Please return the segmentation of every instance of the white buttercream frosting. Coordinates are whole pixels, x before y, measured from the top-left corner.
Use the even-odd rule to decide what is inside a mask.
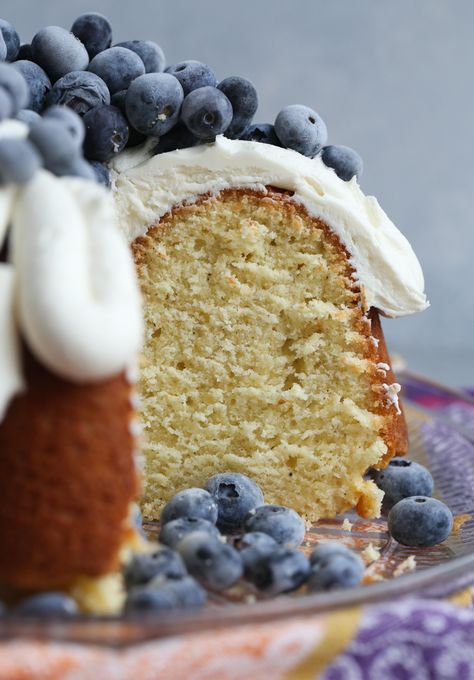
[[[421,267],[408,241],[389,219],[374,197],[364,195],[355,178],[348,182],[342,181],[333,170],[325,166],[320,158],[309,159],[293,151],[255,142],[227,139],[221,136],[214,143],[152,156],[151,146],[121,154],[112,162],[112,178],[118,217],[121,228],[130,241],[146,233],[147,229],[175,206],[188,202],[205,193],[216,194],[229,187],[264,189],[265,185],[271,185],[294,192],[293,200],[302,203],[311,215],[322,219],[340,239],[349,253],[364,295],[366,306],[376,308],[387,316],[396,317],[420,311],[428,306]]]
[[[111,194],[95,183],[76,178],[59,179],[45,171],[39,171],[19,194],[13,216],[12,260],[18,275],[18,309],[21,328],[30,347],[38,358],[51,370],[64,378],[79,382],[95,381],[111,376],[125,369],[140,347],[141,335],[141,311],[133,264],[127,245],[116,226]]]

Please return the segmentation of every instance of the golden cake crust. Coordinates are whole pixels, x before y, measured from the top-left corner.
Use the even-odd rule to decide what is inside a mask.
[[[371,387],[376,405],[371,411],[381,416],[383,424],[379,434],[388,449],[378,465],[385,465],[394,454],[407,452],[407,433],[403,413],[397,414],[394,404],[388,398],[385,386],[396,382],[392,371],[380,321],[377,311],[364,309],[364,297],[355,278],[348,253],[334,232],[322,220],[309,216],[304,206],[293,201],[291,192],[268,186],[265,192],[246,189],[225,189],[216,196],[206,194],[201,196],[193,203],[177,206],[162,218],[158,224],[150,227],[146,235],[135,240],[132,247],[139,274],[145,265],[152,243],[166,237],[178,219],[184,218],[198,207],[217,200],[224,201],[240,201],[246,198],[257,199],[263,206],[266,202],[286,213],[289,221],[299,216],[315,228],[324,232],[324,237],[338,254],[340,268],[343,270],[345,279],[354,281],[350,288],[353,294],[350,303],[355,310],[360,309],[353,324],[356,331],[365,337],[363,359],[368,361]],[[361,479],[356,506],[361,515],[368,516],[377,515],[380,507],[381,493],[372,482],[365,482]],[[340,511],[347,509],[353,504],[340,507]],[[387,364],[389,368],[378,366],[376,364]]]
[[[134,439],[129,428],[133,412],[130,402],[131,387],[123,374],[95,384],[77,385],[61,379],[44,368],[26,349],[23,357],[27,391],[13,400],[0,427],[0,541],[2,556],[0,563],[0,582],[21,589],[67,588],[79,576],[96,577],[117,569],[119,549],[131,532],[128,520],[130,504],[139,492],[134,457]]]

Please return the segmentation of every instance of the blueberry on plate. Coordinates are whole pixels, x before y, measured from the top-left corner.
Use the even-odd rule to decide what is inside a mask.
[[[246,572],[246,578],[260,591],[269,595],[275,595],[296,590],[306,581],[310,572],[310,567],[308,559],[301,551],[289,548],[280,547],[276,550],[250,565]]]
[[[209,66],[199,61],[193,60],[185,60],[166,69],[166,72],[177,78],[182,86],[183,90],[185,96],[194,90],[206,86],[210,86],[215,87],[217,84],[217,80],[213,71]]]
[[[166,61],[164,53],[160,46],[155,42],[147,40],[132,40],[118,43],[117,46],[123,47],[131,50],[137,54],[142,60],[144,64],[146,73],[155,73],[164,71]]]
[[[49,26],[40,30],[33,38],[31,45],[32,53],[34,61],[42,67],[53,82],[71,71],[85,70],[89,62],[87,51],[84,46],[72,33],[58,26]]]
[[[269,535],[261,532],[249,532],[242,535],[236,542],[236,547],[239,551],[243,565],[245,574],[259,561],[263,558],[267,557],[280,548],[279,544]]]
[[[453,525],[453,515],[447,506],[439,500],[430,497],[414,496],[402,500],[395,504],[388,515],[388,528],[391,535],[398,543],[409,546],[418,547],[429,547],[440,543],[447,539],[451,532]]]
[[[92,108],[101,104],[110,105],[110,94],[106,84],[101,78],[94,73],[87,71],[72,71],[56,81],[53,87],[46,97],[46,106],[56,105],[55,104],[68,106],[78,114],[83,115]]]
[[[76,142],[79,149],[82,145],[85,137],[85,127],[83,121],[78,114],[68,107],[60,105],[55,105],[50,107],[44,112],[43,117],[44,120],[55,120],[63,124]]]
[[[0,86],[0,121],[5,120],[13,116],[14,110],[14,103],[12,98],[6,90]]]
[[[30,109],[22,109],[18,111],[15,117],[18,120],[29,126],[30,126],[40,120],[41,120],[40,114]]]
[[[101,14],[96,12],[89,12],[81,15],[75,20],[71,28],[71,32],[82,42],[86,49],[91,60],[94,57],[99,53],[110,47],[112,40],[112,28],[107,18]]]
[[[125,100],[127,117],[131,125],[139,132],[146,135],[158,137],[167,133],[175,125],[178,120],[183,100],[183,92],[180,83],[172,76],[166,73],[149,73],[138,77],[133,81],[128,89]]]
[[[188,575],[177,577],[168,577],[161,575],[155,578],[150,584],[152,587],[165,590],[172,595],[176,602],[178,608],[191,609],[200,609],[205,603],[207,599],[206,591],[202,587],[194,578]]]
[[[274,127],[272,124],[264,123],[250,125],[239,138],[246,141],[251,141],[258,142],[280,147],[282,146],[280,141],[276,135]]]
[[[264,504],[263,494],[259,486],[243,473],[218,473],[206,481],[205,488],[216,500],[218,508],[217,526],[223,533],[234,533],[241,530],[245,519],[250,511]]]
[[[156,614],[169,611],[176,608],[177,603],[175,595],[169,590],[165,588],[157,588],[150,585],[134,586],[128,593],[124,604],[123,613],[126,615],[133,615],[138,614],[142,615],[151,614]]]
[[[258,96],[257,91],[253,83],[245,78],[238,76],[230,76],[221,81],[218,85],[218,89],[224,93],[231,103],[233,111],[233,117],[231,123],[225,132],[225,136],[231,139],[238,139],[249,126],[258,107]]]
[[[376,471],[375,476],[375,483],[384,492],[383,505],[384,511],[389,510],[398,502],[404,498],[412,496],[432,496],[434,484],[431,473],[423,466],[411,460],[401,457],[392,458],[385,469]]]
[[[107,188],[110,188],[111,184],[110,172],[106,165],[98,161],[90,161],[89,163],[95,174],[96,181]],[[141,513],[137,510],[137,520],[136,522],[137,528],[140,532],[142,531],[141,518]]]
[[[65,594],[60,592],[50,592],[34,595],[24,600],[13,609],[14,613],[26,617],[57,618],[70,618],[74,616],[78,613],[78,608],[76,603],[72,598]]]
[[[217,135],[225,132],[232,120],[232,106],[229,100],[221,91],[214,87],[206,86],[194,90],[184,97],[181,114],[182,120],[191,132],[200,139],[208,141],[212,141]]]
[[[7,137],[0,139],[0,184],[10,183],[23,184],[30,180],[42,164],[41,158],[35,147],[26,139]]]
[[[134,52],[126,48],[117,46],[109,48],[98,54],[91,60],[88,70],[99,76],[106,84],[111,94],[128,88],[132,81],[145,73],[145,67],[140,57]]]
[[[160,520],[162,525],[180,517],[189,518],[197,518],[206,519],[215,525],[218,515],[218,508],[215,499],[206,490],[199,488],[189,488],[177,493],[164,507],[161,513]]]
[[[0,63],[0,89],[3,88],[8,94],[12,100],[13,108],[12,113],[14,114],[21,109],[28,107],[29,93],[28,85],[23,74],[12,65],[8,64]]]
[[[126,587],[131,588],[138,585],[143,585],[150,582],[154,578],[159,575],[177,578],[186,575],[186,569],[182,559],[179,554],[167,547],[160,547],[148,554],[134,554],[131,559],[124,567],[123,574]]]
[[[236,549],[219,539],[211,537],[208,532],[194,532],[184,537],[177,545],[177,549],[184,561],[188,572],[207,588],[216,591],[224,590],[232,586],[241,578],[243,571],[242,561]]]
[[[27,104],[24,108],[27,108],[39,113],[44,109],[46,96],[52,87],[50,79],[44,70],[34,62],[26,60],[18,60],[11,65],[22,74],[27,84],[29,92],[29,98]]]
[[[305,534],[305,523],[302,517],[296,513],[293,509],[278,505],[263,505],[249,513],[244,523],[245,531],[250,532],[258,531],[268,534],[274,538],[276,542],[287,547],[297,547],[303,542]]]
[[[196,531],[205,532],[218,539],[220,534],[215,524],[205,519],[188,517],[180,517],[164,524],[160,529],[159,539],[160,543],[164,544],[174,549],[180,541],[187,535]]]
[[[198,140],[184,124],[178,122],[169,132],[159,138],[158,142],[153,151],[155,155],[180,149],[193,147],[197,144]]]
[[[327,129],[325,124],[321,118],[315,111],[308,107],[303,105],[290,105],[283,108],[276,117],[274,128],[277,136],[284,147],[292,149],[307,157],[314,157],[321,149],[327,141]]]
[[[342,544],[332,543],[326,543],[316,547],[310,558],[311,570],[308,580],[308,592],[315,592],[352,587],[360,583],[365,570],[365,565],[361,557]]]
[[[11,62],[17,58],[20,47],[20,40],[17,32],[13,26],[7,21],[3,19],[0,19],[0,31],[2,34],[7,50],[6,61]]]
[[[100,105],[92,109],[85,114],[83,118],[86,130],[86,136],[84,144],[84,155],[90,160],[95,160],[105,162],[111,160],[113,157],[124,149],[128,140],[129,130],[127,120],[117,107],[110,105]]]
[[[345,181],[349,181],[355,176],[359,177],[362,173],[363,167],[363,162],[359,154],[349,147],[341,145],[330,145],[323,148],[321,157],[325,165],[331,168],[335,171],[339,178]]]
[[[0,29],[0,62],[2,62],[6,61],[8,49],[7,48],[3,34]]]

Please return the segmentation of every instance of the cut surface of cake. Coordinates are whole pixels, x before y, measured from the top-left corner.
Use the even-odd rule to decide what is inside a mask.
[[[114,176],[115,198],[121,225],[132,245],[143,294],[146,326],[144,356],[140,382],[146,465],[145,514],[157,518],[164,503],[183,486],[199,486],[213,473],[232,470],[248,474],[262,486],[267,501],[290,505],[311,520],[335,514],[354,506],[365,516],[378,515],[381,493],[363,473],[407,449],[406,430],[398,399],[399,388],[390,367],[377,310],[396,317],[426,307],[421,270],[408,243],[372,198],[364,197],[355,180],[343,182],[318,159],[307,159],[294,152],[257,143],[218,139],[212,144],[143,159],[136,151],[117,159]]]

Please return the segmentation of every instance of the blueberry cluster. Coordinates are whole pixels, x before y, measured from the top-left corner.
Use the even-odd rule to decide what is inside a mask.
[[[84,129],[80,155],[77,146],[72,156],[69,144],[62,158],[44,166],[54,173],[94,177],[100,182],[108,184],[108,171],[102,166],[126,147],[136,146],[149,137],[155,138],[157,154],[213,141],[220,133],[231,139],[249,140],[292,149],[310,158],[317,156],[342,179],[347,181],[362,172],[362,160],[356,152],[346,146],[328,145],[326,124],[315,111],[304,105],[287,105],[278,114],[273,124],[256,124],[252,122],[258,106],[256,86],[241,76],[229,76],[219,82],[213,70],[201,61],[187,60],[167,67],[162,49],[154,42],[146,40],[130,40],[112,45],[112,27],[104,15],[92,12],[77,17],[69,31],[57,26],[48,26],[36,33],[30,44],[21,45],[17,32],[8,22],[0,19],[0,61],[10,61],[22,77],[22,97],[15,100],[4,78],[0,83],[0,120],[14,116],[30,125],[39,124],[39,115],[53,106],[68,107],[83,119]],[[35,161],[29,159],[15,162],[14,176],[28,176]],[[56,149],[61,143],[53,141],[53,135],[45,132],[44,139],[48,138]]]
[[[440,501],[431,497],[434,485],[433,479],[429,471],[421,465],[408,459],[400,457],[396,457],[391,460],[386,468],[379,471],[373,470],[373,477],[376,484],[384,493],[382,509],[388,516],[388,529],[393,538],[398,542],[407,546],[420,547],[429,547],[442,542],[450,535],[453,525],[453,516],[448,507]]]
[[[309,593],[324,592],[357,586],[364,576],[365,566],[360,556],[340,542],[319,543],[308,558],[300,549],[305,537],[305,521],[293,510],[284,506],[265,504],[262,492],[258,485],[245,475],[237,473],[220,473],[210,478],[203,488],[189,488],[179,492],[166,504],[161,513],[159,541],[148,553],[134,554],[123,570],[126,597],[124,607],[124,615],[155,614],[181,609],[199,609],[206,603],[208,591],[219,593],[232,587],[243,579],[266,597],[297,590],[304,585]],[[385,510],[389,510],[388,527],[393,538],[406,546],[427,547],[444,541],[452,530],[453,516],[443,503],[430,497],[433,490],[433,479],[423,466],[404,458],[394,458],[384,471],[372,471],[373,479],[385,493]],[[77,613],[77,606],[68,595],[56,592],[33,596],[21,602],[13,612],[22,616],[71,617]],[[136,520],[141,529],[141,516],[138,512]]]

